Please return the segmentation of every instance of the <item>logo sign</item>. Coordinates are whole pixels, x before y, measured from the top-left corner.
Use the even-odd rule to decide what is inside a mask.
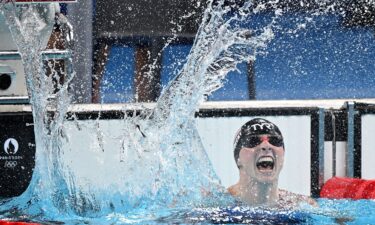
[[[264,122],[257,124],[255,124],[251,125],[251,129],[255,131],[257,131],[259,127],[260,130],[264,130],[265,128],[263,127],[265,127],[269,130],[274,129],[274,125],[269,123]]]
[[[4,167],[7,168],[14,169],[17,165],[18,164],[17,161],[5,161]]]
[[[13,138],[10,138],[6,140],[4,144],[4,150],[7,155],[14,155],[18,152],[19,146],[19,145],[17,140]]]
[[[7,168],[13,169],[19,164],[19,160],[23,160],[23,156],[21,155],[17,155],[17,154],[19,151],[19,144],[17,140],[13,138],[9,138],[4,142],[3,149],[6,155],[0,155],[0,160],[3,161],[4,159],[4,167]]]

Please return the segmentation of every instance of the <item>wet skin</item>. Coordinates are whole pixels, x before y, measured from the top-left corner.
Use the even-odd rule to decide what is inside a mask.
[[[261,138],[262,142],[257,146],[250,148],[244,147],[240,150],[239,157],[236,164],[239,166],[240,178],[237,183],[228,188],[228,192],[240,200],[240,201],[252,206],[260,206],[258,205],[274,207],[297,207],[299,203],[305,202],[310,204],[313,206],[318,206],[315,200],[307,196],[292,193],[278,188],[278,178],[284,163],[284,157],[285,151],[283,146],[279,147],[271,144],[268,140],[267,135],[262,135]]]
[[[238,160],[238,164],[244,175],[250,180],[262,183],[270,183],[277,182],[280,173],[283,166],[285,152],[283,147],[278,147],[271,144],[268,140],[267,135],[262,135],[259,137],[263,140],[262,143],[252,148],[243,147],[240,151]]]

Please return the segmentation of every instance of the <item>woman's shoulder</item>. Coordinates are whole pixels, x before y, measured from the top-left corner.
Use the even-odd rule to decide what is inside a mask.
[[[298,205],[301,203],[307,203],[313,206],[318,206],[317,202],[312,198],[308,196],[300,194],[297,194],[286,190],[280,189],[279,190],[279,194],[280,204],[293,205]]]
[[[239,193],[238,187],[235,183],[235,185],[233,185],[227,188],[227,190],[229,193],[230,194],[233,196],[237,196]]]

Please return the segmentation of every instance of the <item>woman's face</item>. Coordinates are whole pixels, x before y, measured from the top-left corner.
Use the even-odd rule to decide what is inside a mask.
[[[264,135],[259,136],[261,143],[254,147],[243,147],[240,151],[239,155],[238,164],[241,170],[252,180],[260,182],[269,183],[277,181],[279,175],[283,165],[284,159],[284,146],[276,146],[270,143],[270,140],[272,140],[272,136]]]

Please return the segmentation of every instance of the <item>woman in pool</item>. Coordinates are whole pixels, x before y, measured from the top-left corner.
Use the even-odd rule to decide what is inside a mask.
[[[237,133],[234,144],[234,157],[240,173],[239,180],[236,184],[228,188],[229,193],[242,202],[252,206],[295,206],[303,201],[316,206],[316,203],[312,198],[305,196],[292,193],[278,188],[278,180],[280,172],[283,166],[285,149],[282,135],[278,127],[270,121],[260,118],[256,118],[245,123]]]

